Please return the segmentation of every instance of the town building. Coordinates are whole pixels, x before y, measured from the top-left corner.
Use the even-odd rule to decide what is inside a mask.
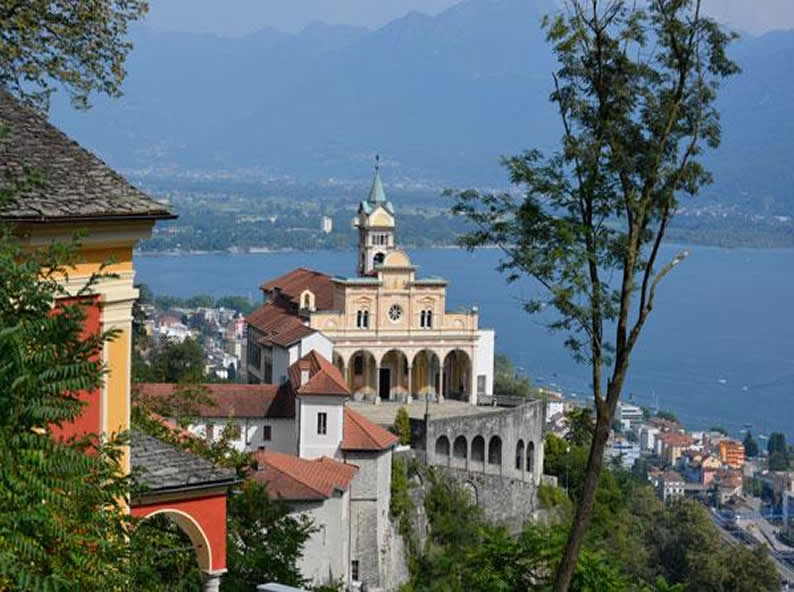
[[[116,331],[115,339],[105,342],[100,358],[108,370],[102,388],[76,394],[84,404],[82,414],[73,422],[53,431],[64,437],[125,432],[130,430],[131,395],[130,391],[132,307],[139,294],[134,285],[133,250],[138,241],[149,237],[156,221],[173,218],[166,208],[128,183],[121,176],[50,124],[42,114],[19,102],[0,87],[0,121],[9,133],[0,140],[0,178],[15,178],[31,170],[37,174],[37,183],[22,183],[0,211],[0,222],[12,226],[15,237],[23,249],[30,252],[58,243],[70,242],[73,236],[82,234],[75,264],[59,280],[65,292],[63,300],[81,299],[85,304],[85,332]],[[226,567],[226,498],[228,487],[237,481],[232,471],[221,470],[200,459],[140,433],[132,431],[131,446],[124,449],[120,467],[127,473],[134,470],[148,490],[130,499],[130,513],[142,519],[162,513],[182,528],[193,542],[200,567],[205,577],[205,592],[216,592]],[[84,291],[92,278],[98,280]]]
[[[641,453],[639,444],[636,442],[632,442],[622,435],[613,433],[610,436],[605,453],[606,458],[612,460],[619,462],[622,467],[627,470],[631,469],[639,458]]]
[[[656,486],[659,497],[666,503],[685,496],[685,480],[678,472],[669,470],[663,472],[657,479]]]
[[[392,451],[397,444],[397,437],[348,407],[351,391],[338,369],[317,351],[313,350],[288,367],[286,380],[280,385],[203,384],[213,404],[200,405],[188,430],[195,435],[213,440],[223,435],[231,438],[231,444],[241,451],[255,452],[257,468],[250,477],[268,484],[269,495],[288,501],[294,515],[308,515],[318,529],[307,543],[300,568],[317,586],[341,579],[350,587],[366,582],[369,590],[392,589],[399,583],[402,544],[389,517]],[[140,384],[141,395],[151,402],[171,396],[177,386],[172,384]]]
[[[656,438],[660,432],[659,428],[649,425],[644,424],[639,429],[639,434],[640,446],[643,451],[654,452],[656,449]]]
[[[665,461],[669,465],[675,465],[682,452],[693,443],[693,439],[689,435],[679,432],[666,432],[661,434],[657,438],[657,443],[661,443],[661,450],[657,444],[657,452]]]
[[[724,439],[719,442],[719,454],[721,462],[726,465],[733,468],[743,468],[745,461],[745,450],[742,443],[734,440]]]
[[[624,430],[628,430],[632,428],[633,425],[641,423],[643,421],[644,417],[642,408],[636,405],[625,403],[618,403],[616,417],[622,425]]]
[[[464,400],[476,405],[479,395],[493,395],[494,330],[480,328],[477,308],[453,312],[446,310],[447,281],[439,277],[420,277],[407,254],[398,248],[395,240],[396,210],[387,199],[377,166],[369,196],[359,204],[356,223],[359,233],[357,277],[340,277],[300,268],[262,284],[263,305],[247,317],[247,366],[249,381],[278,385],[284,378],[285,364],[315,348],[338,367],[355,400],[407,400],[417,397]]]
[[[333,221],[331,217],[327,216],[323,216],[321,222],[321,228],[322,232],[328,234],[333,231]]]

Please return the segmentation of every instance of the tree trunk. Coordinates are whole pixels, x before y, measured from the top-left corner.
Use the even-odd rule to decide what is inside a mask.
[[[592,513],[599,478],[603,463],[603,455],[610,429],[611,413],[608,412],[597,417],[595,430],[581,495],[572,527],[563,557],[557,571],[553,591],[558,592],[567,592],[575,569],[579,553]]]

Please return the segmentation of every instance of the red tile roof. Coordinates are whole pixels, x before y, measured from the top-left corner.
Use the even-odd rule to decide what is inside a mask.
[[[331,276],[305,268],[299,268],[261,285],[260,289],[267,293],[271,293],[274,289],[278,289],[280,293],[286,296],[295,307],[300,307],[299,297],[304,290],[309,290],[315,295],[315,309],[320,310],[329,310],[333,309],[334,284]]]
[[[249,326],[253,327],[264,335],[258,342],[263,345],[275,344],[284,347],[288,347],[302,338],[316,331],[307,326],[298,314],[285,307],[283,303],[269,302],[250,313],[245,319]]]
[[[693,445],[694,439],[690,436],[683,433],[673,432],[667,432],[660,435],[659,437],[667,446],[682,447]]]
[[[296,456],[267,450],[256,452],[254,456],[259,469],[249,474],[251,478],[267,484],[269,494],[273,497],[288,500],[318,500],[331,498],[337,490],[346,491],[359,468],[354,465],[347,464],[325,457],[312,460],[300,458]]]
[[[324,395],[349,396],[350,391],[343,376],[339,370],[325,358],[314,350],[307,354],[288,368],[289,377],[293,387],[298,395]],[[304,370],[309,370],[309,379],[305,384],[301,384],[301,375]]]
[[[683,482],[685,481],[681,474],[675,471],[669,470],[670,471],[665,471],[661,477],[663,481],[667,483],[678,482]]]
[[[384,450],[398,443],[398,437],[352,410],[345,407],[344,414],[342,450],[351,451],[375,451]]]
[[[281,386],[260,384],[254,385],[226,384],[204,384],[195,386],[203,388],[208,396],[216,405],[205,404],[197,407],[198,417],[292,418],[295,416],[294,399],[287,384]],[[143,397],[153,400],[159,398],[166,399],[172,396],[176,385],[163,383],[143,383],[136,385]]]

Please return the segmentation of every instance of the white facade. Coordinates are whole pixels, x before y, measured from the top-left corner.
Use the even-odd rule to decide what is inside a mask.
[[[340,443],[343,439],[344,409],[344,398],[333,396],[310,395],[298,398],[297,410],[299,439],[298,444],[298,457],[310,459],[324,456],[334,458],[338,453]]]
[[[349,582],[349,547],[350,493],[346,491],[322,501],[300,502],[291,502],[292,516],[304,515],[311,519],[318,530],[308,539],[304,547],[302,556],[298,563],[301,573],[315,585],[334,583],[341,578],[345,583]]]
[[[657,437],[660,432],[658,428],[646,425],[644,425],[640,428],[639,433],[640,445],[643,450],[652,452],[656,452],[656,441]],[[660,451],[656,453],[660,455]]]
[[[202,438],[217,441],[228,424],[239,425],[240,436],[229,442],[236,450],[243,452],[251,452],[265,448],[288,454],[297,454],[297,435],[294,419],[247,418],[241,417],[198,417],[188,427],[188,431]],[[209,431],[213,437],[209,439]]]
[[[494,344],[495,342],[495,331],[492,329],[480,329],[478,343],[475,352],[475,369],[476,391],[477,395],[489,395],[493,394]]]

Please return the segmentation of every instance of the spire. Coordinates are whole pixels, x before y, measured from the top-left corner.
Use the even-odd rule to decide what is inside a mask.
[[[370,192],[369,191],[368,201],[372,203],[382,203],[386,202],[386,197],[380,177],[379,171],[380,167],[380,162],[379,155],[376,155],[375,164],[375,174]]]

